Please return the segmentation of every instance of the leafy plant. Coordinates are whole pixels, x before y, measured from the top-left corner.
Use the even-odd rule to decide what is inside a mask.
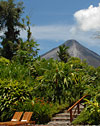
[[[11,81],[4,79],[6,80],[1,80],[0,78],[0,119],[1,121],[5,121],[10,118],[11,118],[12,112],[13,113],[17,110],[12,108],[14,107],[12,106],[17,106],[18,102],[23,103],[27,100],[30,99],[31,99],[31,95],[30,91],[29,91],[27,86],[24,82],[20,83],[16,81]],[[11,114],[10,116],[7,115]]]
[[[0,66],[3,65],[7,65],[11,62],[9,60],[3,57],[0,57]]]
[[[51,102],[47,101],[42,97],[43,98],[35,97],[31,100],[28,100],[23,103],[18,102],[18,105],[13,107],[15,108],[13,109],[16,109],[18,111],[23,111],[23,112],[27,111],[31,111],[33,112],[32,119],[33,120],[37,121],[35,122],[39,124],[44,124],[48,122],[54,114],[59,112],[63,110],[63,109],[67,107],[65,104],[60,105],[58,104],[54,104]]]
[[[92,97],[91,100],[86,99],[87,103],[86,101],[87,106],[83,112],[79,115],[75,121],[73,121],[73,124],[82,124],[83,126],[83,124],[98,125],[100,124],[100,94],[96,95],[93,99]]]
[[[59,55],[60,60],[66,63],[70,57],[69,53],[68,52],[68,48],[70,47],[66,47],[64,44],[61,46],[59,46],[59,51],[57,51],[58,57]]]

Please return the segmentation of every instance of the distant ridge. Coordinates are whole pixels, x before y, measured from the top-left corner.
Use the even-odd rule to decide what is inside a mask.
[[[100,66],[100,55],[99,55],[96,53],[92,51],[85,47],[75,40],[69,40],[62,44],[63,45],[64,44],[69,47],[68,51],[70,55],[70,56],[75,57],[77,57],[81,59],[82,60],[86,59],[86,61],[88,64],[93,66],[96,67]],[[59,51],[59,47],[55,47],[57,48],[54,48],[51,50],[42,55],[41,54],[41,58],[50,59],[51,58],[60,60],[59,59],[59,58],[57,54],[57,51]]]

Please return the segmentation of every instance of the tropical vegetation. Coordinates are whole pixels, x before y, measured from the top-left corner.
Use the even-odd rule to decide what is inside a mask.
[[[33,113],[32,119],[36,121],[36,123],[46,123],[50,120],[53,115],[72,105],[75,102],[84,95],[88,94],[90,97],[86,101],[87,107],[76,120],[73,124],[100,124],[100,67],[96,68],[87,64],[86,61],[82,61],[78,58],[70,57],[68,53],[69,52],[65,53],[67,49],[65,46],[60,46],[58,54],[61,60],[61,61],[50,59],[46,60],[41,58],[37,56],[38,52],[38,45],[31,36],[30,25],[30,21],[28,15],[26,18],[26,26],[23,18],[23,24],[19,23],[19,21],[22,11],[22,4],[18,2],[18,7],[14,2],[14,0],[10,0],[6,1],[1,1],[0,4],[0,23],[1,21],[0,30],[5,29],[9,29],[10,27],[14,30],[11,30],[11,35],[9,32],[9,37],[7,37],[8,31],[4,32],[4,36],[2,36],[0,54],[1,54],[0,59],[0,121],[5,121],[10,120],[15,111],[32,111]],[[27,40],[23,42],[23,39],[19,37],[19,33],[18,26],[26,29],[27,35]],[[12,8],[8,9],[11,14],[15,14],[11,17],[7,16],[8,12],[4,11],[5,7],[9,8],[8,5],[12,5]],[[13,18],[13,24],[8,24],[8,19]],[[11,38],[12,32],[15,34],[15,37]],[[8,51],[9,55],[5,55]],[[7,44],[9,46],[9,50],[8,48]]]

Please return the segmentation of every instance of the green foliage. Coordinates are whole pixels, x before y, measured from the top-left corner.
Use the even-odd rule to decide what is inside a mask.
[[[13,58],[13,59],[18,61],[22,64],[29,62],[28,63],[33,61],[33,57],[36,57],[39,49],[37,47],[38,45],[31,36],[32,34],[30,28],[31,30],[30,24],[30,20],[28,16],[26,16],[26,24],[24,24],[24,19],[22,19],[23,25],[20,20],[21,20],[21,15],[23,12],[23,4],[22,2],[14,3],[14,0],[9,0],[5,1],[1,1],[0,4],[0,30],[8,29],[4,31],[4,35],[2,36],[1,37],[2,41],[1,43],[0,54],[10,60]],[[20,35],[20,30],[23,29],[27,31],[27,39],[28,40],[24,41],[19,37]]]
[[[1,120],[4,121],[10,119],[14,112],[17,111],[33,111],[34,113],[32,118],[38,123],[45,123],[51,119],[51,118],[54,114],[71,105],[84,95],[87,94],[91,95],[89,100],[93,100],[95,95],[99,102],[99,96],[97,97],[100,91],[100,84],[99,86],[100,78],[100,68],[95,68],[91,66],[88,66],[85,61],[83,62],[78,58],[73,58],[73,57],[69,59],[67,63],[61,62],[56,61],[52,59],[47,60],[43,59],[39,59],[39,58],[33,61],[28,61],[23,64],[18,61],[11,61],[10,63],[8,59],[6,62],[6,59],[0,58],[1,61],[0,66],[0,70],[1,86],[0,90],[1,98],[1,111],[3,107],[4,109],[5,110],[1,112]],[[87,113],[86,118],[90,117],[89,112],[90,114],[91,108],[90,106],[90,109]],[[95,119],[96,114],[89,119]],[[6,98],[1,94],[5,94]],[[6,100],[10,98],[11,100]],[[15,100],[12,98],[16,98]],[[21,103],[20,101],[19,99],[21,99]],[[85,115],[84,113],[84,117],[85,119]],[[29,94],[29,96],[26,95]],[[24,98],[22,96],[23,94]]]
[[[15,0],[8,0],[6,1],[0,1],[0,30],[4,30],[4,34],[5,35],[1,36],[2,41],[1,44],[3,47],[1,51],[2,56],[3,56],[9,59],[13,59],[12,58],[16,51],[18,47],[19,43],[20,28],[24,28],[24,25],[20,22],[21,14],[23,13],[23,9],[22,2],[19,2],[15,4],[14,1]]]
[[[3,57],[0,57],[0,65],[6,65],[10,63],[11,62],[7,59]]]
[[[83,62],[78,58],[70,57],[68,52],[68,48],[64,45],[59,47],[58,55],[61,61],[61,62],[51,59],[47,60],[38,58],[36,58],[39,49],[37,47],[38,45],[31,36],[32,36],[30,24],[30,20],[28,16],[26,18],[26,24],[22,18],[23,24],[20,22],[21,16],[23,12],[23,3],[19,2],[15,4],[13,0],[2,0],[0,3],[0,30],[5,30],[3,36],[1,36],[1,41],[2,39],[0,50],[0,55],[5,56],[0,58],[0,121],[7,121],[11,118],[15,111],[33,111],[33,119],[38,123],[47,123],[51,118],[54,114],[71,105],[84,95],[87,94],[90,96],[86,103],[87,105],[86,109],[82,113],[72,124],[100,124],[100,67],[96,68],[89,66],[84,60]],[[19,37],[20,33],[20,28],[24,28],[27,32],[27,40],[24,41]],[[7,60],[10,59],[11,61]]]
[[[50,103],[52,102],[47,101],[42,97],[43,98],[38,98],[34,97],[32,100],[28,100],[23,103],[18,102],[17,106],[13,106],[16,111],[23,111],[23,112],[27,111],[31,111],[33,112],[32,119],[33,120],[37,121],[35,122],[39,124],[44,124],[48,122],[49,120],[50,122],[51,117],[56,113],[60,111],[65,108],[66,108],[66,105],[62,104],[63,105],[56,104]]]
[[[70,56],[67,50],[68,50],[69,47],[67,47],[64,45],[60,46],[59,47],[59,51],[57,51],[57,53],[61,61],[64,61],[66,63],[70,57]]]
[[[50,121],[52,108],[53,107],[52,104],[48,103],[48,100],[47,103],[44,99],[44,98],[39,99],[41,98],[35,98],[33,102],[32,100],[33,110],[34,114],[33,115],[35,121],[36,119],[36,122],[41,124],[42,123],[48,123],[46,122]]]
[[[17,62],[14,62],[10,63],[6,65],[6,64],[4,65],[0,65],[0,78],[5,79],[5,78],[9,80],[16,80],[22,82],[20,81],[24,81],[28,84],[32,83],[31,82],[31,80],[33,80],[31,76],[30,75],[30,71],[28,67],[20,64],[15,63]]]
[[[25,29],[26,27],[27,33],[27,39],[28,40],[24,41],[21,39],[20,38],[20,43],[18,47],[18,51],[17,49],[15,56],[13,58],[14,60],[18,60],[21,64],[23,64],[27,63],[28,66],[33,60],[33,57],[36,57],[38,53],[39,48],[38,50],[37,45],[38,47],[37,41],[36,43],[32,37],[31,38],[32,34],[30,30],[31,29],[30,26],[30,20],[28,16],[26,16],[27,21],[26,25]]]
[[[91,100],[87,100],[86,98],[87,103],[86,101],[87,106],[83,112],[79,115],[75,121],[73,121],[73,124],[77,125],[75,124],[80,124],[84,125],[82,124],[87,125],[85,124],[94,125],[99,125],[100,123],[100,93],[94,97],[94,98],[93,100],[93,96]]]
[[[12,106],[17,106],[17,104],[18,102],[23,103],[27,100],[30,99],[31,99],[31,95],[27,85],[26,86],[25,82],[18,83],[20,82],[16,81],[11,81],[4,79],[6,80],[1,80],[0,78],[0,119],[1,121],[5,121],[7,119],[11,118],[12,113],[17,110],[12,108],[14,107]]]
[[[48,60],[48,61],[42,60],[41,62],[38,63],[42,65],[40,65],[40,68],[37,62],[37,64],[35,64],[34,69],[36,69],[37,73],[35,73],[35,75],[37,74],[38,75],[35,80],[36,82],[35,82],[36,83],[36,88],[35,89],[36,91],[38,91],[38,92],[41,91],[40,93],[38,93],[37,95],[40,95],[40,93],[41,93],[41,97],[42,97],[42,95],[43,95],[43,97],[45,97],[47,100],[50,100],[54,102],[56,102],[57,99],[59,101],[59,104],[61,102],[61,98],[60,97],[62,97],[63,89],[64,88],[63,82],[64,82],[64,77],[65,75],[63,70],[64,69],[64,63],[63,62],[61,63],[57,61],[53,61],[52,59]],[[43,92],[43,94],[41,92]],[[37,70],[37,69],[39,69]]]
[[[35,75],[35,92],[39,92],[35,95],[38,97],[38,96],[45,97],[45,99],[49,100],[55,103],[55,102],[59,102],[59,104],[66,102],[66,101],[70,103],[68,104],[71,104],[77,100],[81,97],[84,95],[82,94],[86,94],[89,92],[87,91],[86,91],[88,87],[92,86],[95,81],[96,77],[95,73],[94,76],[87,73],[89,72],[91,67],[87,67],[89,66],[84,62],[83,62],[78,58],[70,58],[68,62],[67,63],[55,61],[51,59],[49,60],[44,60],[46,59],[41,60],[37,60],[33,66],[33,75]]]

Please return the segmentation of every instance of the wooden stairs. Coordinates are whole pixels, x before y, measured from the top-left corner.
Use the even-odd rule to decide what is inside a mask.
[[[71,125],[71,123],[80,113],[84,108],[86,106],[83,104],[84,98],[87,96],[84,96],[80,99],[73,105],[67,110],[66,111],[65,109],[63,113],[56,114],[55,117],[53,117],[49,123],[46,125],[51,126],[64,126]]]

